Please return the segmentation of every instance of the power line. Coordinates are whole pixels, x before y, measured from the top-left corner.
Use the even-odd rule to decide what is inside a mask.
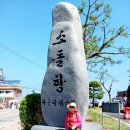
[[[39,68],[43,69],[43,66],[38,64],[31,60],[23,56],[17,52],[13,50],[1,43],[0,42],[0,47],[11,53],[21,59],[29,63],[34,65]]]

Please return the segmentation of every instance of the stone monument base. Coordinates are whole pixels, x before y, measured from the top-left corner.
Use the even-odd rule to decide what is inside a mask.
[[[90,122],[86,122],[84,126],[82,126],[82,130],[102,130],[102,125],[97,123]],[[38,125],[36,125],[32,127],[31,130],[65,130],[65,128],[56,127],[50,126]]]
[[[40,125],[36,125],[32,127],[31,130],[64,130],[66,129],[58,127],[48,126]]]

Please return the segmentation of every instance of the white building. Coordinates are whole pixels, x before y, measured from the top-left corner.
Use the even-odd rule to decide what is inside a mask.
[[[5,80],[5,78],[3,76],[3,69],[0,69],[0,106],[6,107],[10,107],[13,105],[11,104],[16,104],[16,106],[19,102],[22,96],[22,87],[20,85],[20,80]]]

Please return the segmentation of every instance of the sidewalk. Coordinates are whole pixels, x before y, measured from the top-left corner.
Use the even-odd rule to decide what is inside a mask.
[[[0,129],[1,130],[21,130],[21,126],[19,122],[17,123],[11,124],[7,126]]]

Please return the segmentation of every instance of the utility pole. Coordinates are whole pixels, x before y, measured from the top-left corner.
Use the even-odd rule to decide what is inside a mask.
[[[130,85],[130,70],[128,70],[128,74],[129,72],[128,77],[129,77],[128,81],[128,85]]]

